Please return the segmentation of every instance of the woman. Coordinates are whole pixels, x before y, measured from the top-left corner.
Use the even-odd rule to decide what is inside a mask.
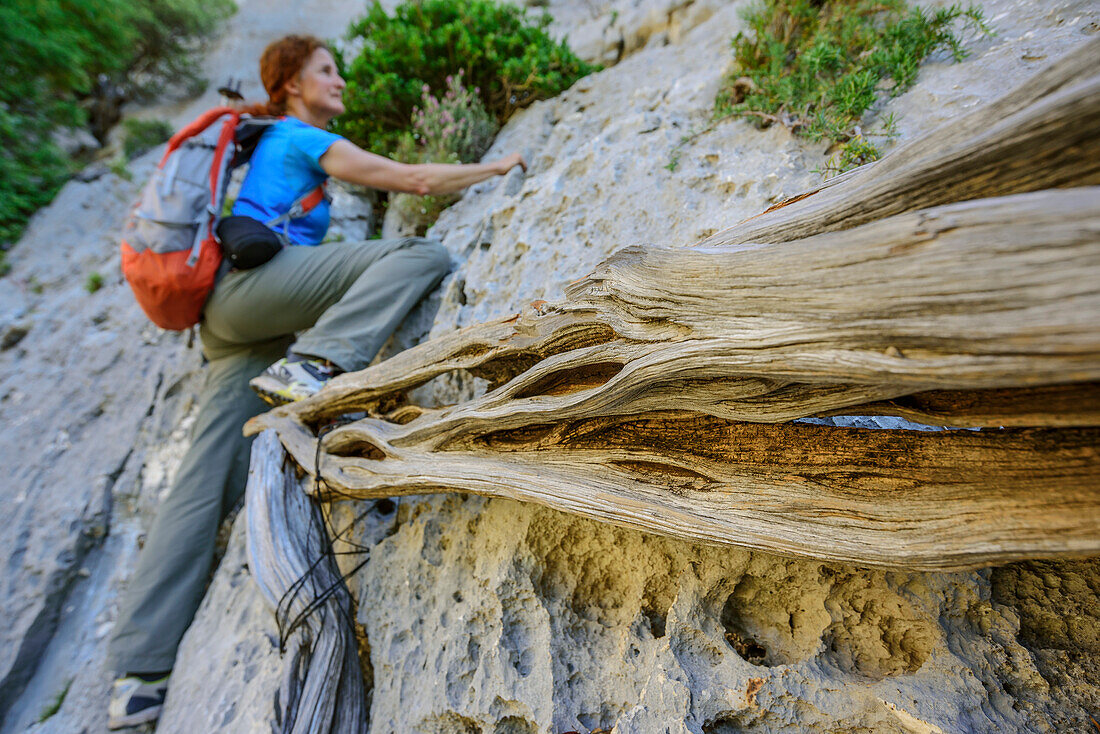
[[[319,245],[329,225],[328,202],[323,202],[306,215],[288,222],[285,233],[292,244],[259,268],[223,273],[205,307],[200,333],[208,366],[192,440],[169,495],[159,510],[122,603],[109,646],[109,665],[121,676],[112,687],[109,728],[119,728],[153,720],[159,716],[178,645],[200,603],[209,572],[218,525],[243,495],[251,442],[241,436],[241,424],[264,409],[248,383],[269,402],[287,402],[313,394],[336,372],[364,369],[402,319],[447,273],[450,258],[439,243],[419,238]],[[449,193],[526,164],[518,153],[481,165],[403,164],[366,151],[324,128],[343,110],[344,80],[339,76],[333,56],[321,40],[307,36],[289,36],[270,44],[261,57],[261,78],[270,100],[248,112],[286,116],[263,134],[232,212],[266,222],[286,214],[294,202],[330,177],[379,189],[424,195]]]

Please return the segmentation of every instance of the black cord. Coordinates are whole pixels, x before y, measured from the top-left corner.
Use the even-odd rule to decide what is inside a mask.
[[[320,552],[307,569],[287,590],[279,600],[276,611],[276,621],[279,632],[280,651],[285,652],[286,643],[297,629],[303,625],[317,610],[326,608],[326,602],[334,596],[343,596],[345,601],[335,607],[342,620],[350,627],[355,623],[350,617],[351,598],[346,582],[369,562],[370,548],[351,540],[351,531],[371,510],[366,510],[358,515],[340,531],[334,531],[335,523],[330,502],[322,502],[309,496],[312,511],[306,543],[307,550],[314,547],[313,534],[317,533],[316,543]],[[324,436],[343,424],[335,422],[322,427],[317,434],[314,462],[314,476],[318,491],[324,490],[326,496],[353,500],[358,498],[338,490],[328,483],[320,470]],[[366,556],[346,574],[341,574],[335,561],[337,556]],[[292,605],[307,591],[310,600],[299,614],[290,619]],[[351,546],[350,550],[335,552],[333,543],[337,539]],[[335,579],[323,588],[319,588],[318,579],[325,576]]]

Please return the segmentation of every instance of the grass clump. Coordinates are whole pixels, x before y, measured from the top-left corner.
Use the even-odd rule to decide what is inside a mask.
[[[524,9],[490,0],[411,0],[398,5],[390,16],[376,0],[363,18],[352,23],[346,36],[351,46],[359,49],[354,58],[340,60],[347,86],[346,111],[336,125],[337,131],[365,148],[384,155],[395,155],[426,85],[433,89],[446,89],[446,79],[463,72],[465,85],[476,90],[486,110],[501,124],[516,110],[536,101],[555,96],[595,68],[578,59],[565,43],[555,41],[546,33],[550,16],[529,17]]]
[[[171,137],[174,131],[172,125],[165,120],[154,119],[150,120],[128,119],[123,122],[125,133],[123,144],[123,151],[127,160],[131,160],[166,141]]]
[[[94,272],[89,273],[85,282],[85,290],[89,293],[95,293],[103,287],[104,283],[104,278],[101,273],[93,271]]]
[[[60,709],[70,689],[72,682],[72,678],[65,683],[61,691],[42,709],[36,723],[43,723],[57,713]]]
[[[779,123],[812,140],[828,140],[843,147],[832,165],[835,171],[878,158],[878,148],[861,135],[858,126],[865,111],[873,105],[880,91],[898,95],[914,84],[920,63],[935,51],[948,51],[956,61],[967,56],[956,30],[961,26],[989,33],[980,8],[955,5],[931,11],[908,6],[905,0],[767,0],[744,16],[750,28],[732,39],[735,64],[716,100],[716,117],[738,116],[752,119],[762,126]]]

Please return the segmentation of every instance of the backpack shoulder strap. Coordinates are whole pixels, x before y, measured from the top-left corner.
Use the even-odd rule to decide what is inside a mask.
[[[291,220],[304,217],[324,200],[326,195],[324,181],[315,188],[295,200],[287,212],[264,223],[271,228],[275,228],[281,225],[287,225]]]
[[[213,108],[207,111],[173,135],[169,141],[160,165],[163,166],[170,156],[183,142],[200,133],[220,118],[228,114],[233,116],[235,122],[241,114],[235,108],[223,106]]]

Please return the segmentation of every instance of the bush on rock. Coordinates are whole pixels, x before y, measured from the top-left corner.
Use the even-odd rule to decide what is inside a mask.
[[[199,40],[236,9],[231,0],[14,0],[0,4],[0,66],[6,75],[0,89],[0,250],[17,240],[33,211],[49,202],[72,171],[73,163],[57,141],[59,131],[86,126],[101,142],[118,117],[118,108],[125,100],[139,98],[170,82],[192,90],[200,84],[195,63],[190,54]]]
[[[903,0],[768,0],[745,14],[749,31],[738,33],[732,42],[735,63],[716,101],[716,115],[746,117],[765,127],[778,121],[812,140],[825,139],[841,145],[838,169],[879,157],[876,147],[862,137],[858,124],[881,90],[900,95],[914,83],[919,65],[929,54],[946,49],[958,61],[967,55],[954,29],[961,23],[987,33],[980,8],[955,5],[934,10],[911,7]]]
[[[352,60],[342,59],[343,73],[348,85],[345,100],[347,110],[337,125],[337,131],[363,147],[383,155],[395,154],[425,85],[433,89],[444,89],[447,77],[463,72],[466,86],[477,88],[484,106],[498,122],[504,122],[513,112],[538,100],[553,97],[595,68],[578,59],[565,42],[556,42],[545,33],[550,17],[530,18],[523,9],[491,0],[423,0],[402,3],[389,16],[377,0],[363,17],[352,24],[346,37],[358,51]]]

